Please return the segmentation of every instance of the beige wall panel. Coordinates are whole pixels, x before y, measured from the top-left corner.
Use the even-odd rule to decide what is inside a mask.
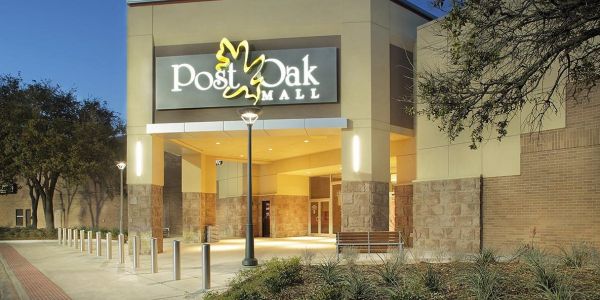
[[[341,9],[342,13],[342,22],[369,22],[371,19],[370,11],[371,9],[371,0],[343,0],[343,9]]]
[[[152,14],[153,6],[139,6],[137,7],[128,7],[127,12],[127,36],[144,35],[152,35],[152,21],[153,17]]]
[[[341,71],[343,75],[341,78],[341,97],[343,97],[341,110],[343,116],[352,119],[370,119],[372,114],[370,101],[371,95],[371,46],[369,41],[371,41],[371,23],[344,23],[343,34],[341,40]]]
[[[416,139],[414,138],[410,138],[398,141],[394,141],[390,143],[390,156],[395,157],[393,156],[398,156],[415,154],[416,152]]]
[[[372,119],[388,124],[390,123],[390,62],[389,29],[381,27],[373,24],[371,28],[371,101]],[[389,3],[389,1],[384,2]]]
[[[449,146],[449,178],[456,178],[479,177],[482,173],[482,153],[481,149],[473,150],[469,148],[470,143],[463,143],[459,144],[453,144]]]
[[[250,40],[306,36],[338,35],[340,31],[342,9],[341,0],[330,1],[312,0],[299,1],[289,0],[270,0],[258,1],[236,0],[226,0],[222,1],[211,1],[199,3],[182,3],[175,5],[162,5],[154,7],[154,32],[157,45],[166,45],[217,42],[225,35],[232,40]],[[275,26],[265,26],[266,22],[279,25]]]
[[[489,140],[488,142],[481,146],[483,153],[483,175],[486,177],[520,175],[520,136],[512,136],[510,137],[503,138],[501,142],[497,140]]]
[[[277,175],[277,194],[282,195],[293,195],[308,196],[309,192],[309,180],[307,176],[282,175]]]
[[[390,9],[389,11],[391,43],[396,46],[413,51],[415,46],[416,38],[416,33],[415,28],[425,23],[426,20],[403,8],[390,2],[389,4]]]
[[[440,147],[425,149],[418,150],[417,155],[417,180],[427,180],[444,178],[448,178],[448,146],[443,146],[445,147]]]
[[[201,192],[201,154],[196,154],[194,155],[183,155],[181,161],[182,183],[182,192]]]
[[[128,37],[127,64],[127,122],[128,129],[133,126],[140,127],[144,127],[142,132],[145,132],[145,128],[146,124],[152,123],[152,112],[153,108],[152,104],[153,94],[153,41],[152,36],[134,36]]]
[[[397,184],[409,184],[416,179],[416,154],[410,155],[404,155],[396,157],[396,173],[397,178],[396,180]]]

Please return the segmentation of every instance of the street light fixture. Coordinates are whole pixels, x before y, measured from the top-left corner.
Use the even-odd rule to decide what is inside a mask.
[[[122,161],[116,164],[117,167],[120,171],[120,180],[121,178],[120,185],[120,213],[119,232],[121,234],[123,234],[123,172],[126,167],[126,163]]]
[[[253,233],[252,202],[252,127],[260,115],[261,111],[260,107],[250,107],[246,108],[243,108],[238,111],[243,121],[247,126],[248,130],[248,153],[247,157],[248,159],[247,168],[248,172],[247,205],[246,242],[245,257],[241,264],[244,266],[256,266],[258,262],[254,255],[254,238]]]

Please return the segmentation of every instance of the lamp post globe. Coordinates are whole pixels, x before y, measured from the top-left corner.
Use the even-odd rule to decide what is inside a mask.
[[[122,161],[116,163],[116,165],[120,172],[120,210],[119,229],[119,233],[123,235],[123,174],[124,170],[126,167],[126,163]]]
[[[253,231],[254,233],[252,210],[253,205],[252,196],[252,125],[258,120],[261,110],[259,107],[248,107],[237,110],[242,120],[248,126],[248,150],[247,159],[248,157],[247,166],[248,173],[247,204],[247,215],[246,234],[245,257],[242,262],[242,266],[256,266],[258,262],[254,254],[254,240]]]

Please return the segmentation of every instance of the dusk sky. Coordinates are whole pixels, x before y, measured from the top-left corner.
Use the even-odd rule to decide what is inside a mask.
[[[0,74],[20,74],[26,81],[48,79],[66,89],[76,88],[79,99],[96,97],[108,102],[110,108],[118,112],[125,118],[126,80],[126,0],[21,0],[17,1],[1,0],[0,5],[0,24],[2,31],[0,38]],[[413,0],[414,3],[422,7],[430,7],[430,0]],[[439,15],[439,11],[430,8],[431,13]]]

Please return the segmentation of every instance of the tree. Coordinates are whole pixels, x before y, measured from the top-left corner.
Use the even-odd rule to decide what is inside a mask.
[[[29,118],[18,120],[21,130],[14,131],[17,135],[12,137],[8,142],[13,145],[15,151],[11,154],[19,170],[20,174],[26,181],[32,203],[32,227],[37,228],[37,207],[41,199],[47,229],[54,229],[54,208],[53,203],[55,190],[60,176],[67,168],[68,154],[72,144],[73,138],[72,130],[76,116],[78,105],[73,91],[64,91],[58,86],[54,86],[47,82],[33,82],[24,89],[24,98],[20,99],[27,105],[30,110]]]
[[[452,0],[452,7],[447,16],[439,21],[440,30],[439,35],[447,39],[447,47],[440,47],[437,51],[448,59],[448,68],[433,68],[420,72],[417,79],[417,92],[423,105],[417,112],[439,122],[440,127],[452,140],[469,128],[473,149],[483,140],[485,129],[490,127],[496,130],[498,140],[507,135],[507,126],[526,107],[532,108],[524,123],[538,130],[542,128],[544,119],[548,112],[557,112],[567,98],[564,93],[565,85],[569,85],[568,94],[573,101],[583,101],[589,99],[589,92],[598,84],[600,76],[600,0],[579,0],[557,1],[550,0],[490,1]],[[549,85],[541,87],[551,74],[556,76]],[[448,5],[448,1],[434,0],[437,6]]]
[[[20,177],[29,189],[32,208],[32,227],[37,228],[38,218],[37,213],[39,202],[43,205],[46,228],[50,229],[54,228],[54,195],[58,186],[60,199],[64,206],[63,191],[67,196],[66,210],[67,217],[76,194],[83,182],[92,181],[95,192],[95,204],[89,206],[93,221],[93,225],[97,227],[97,220],[106,197],[111,197],[114,178],[118,178],[114,163],[117,158],[122,156],[122,144],[117,140],[124,132],[124,126],[120,118],[103,103],[97,100],[87,100],[82,103],[78,102],[73,91],[66,91],[46,81],[25,84],[19,76],[2,75],[0,79],[0,155],[0,181],[13,181]]]
[[[103,103],[98,100],[85,100],[78,113],[78,122],[75,128],[75,142],[73,154],[74,160],[73,165],[79,165],[83,173],[90,180],[91,188],[86,184],[83,200],[88,208],[93,228],[98,228],[100,215],[105,202],[113,198],[119,183],[119,173],[114,163],[120,159],[123,145],[119,138],[124,132],[124,126],[120,118]]]

